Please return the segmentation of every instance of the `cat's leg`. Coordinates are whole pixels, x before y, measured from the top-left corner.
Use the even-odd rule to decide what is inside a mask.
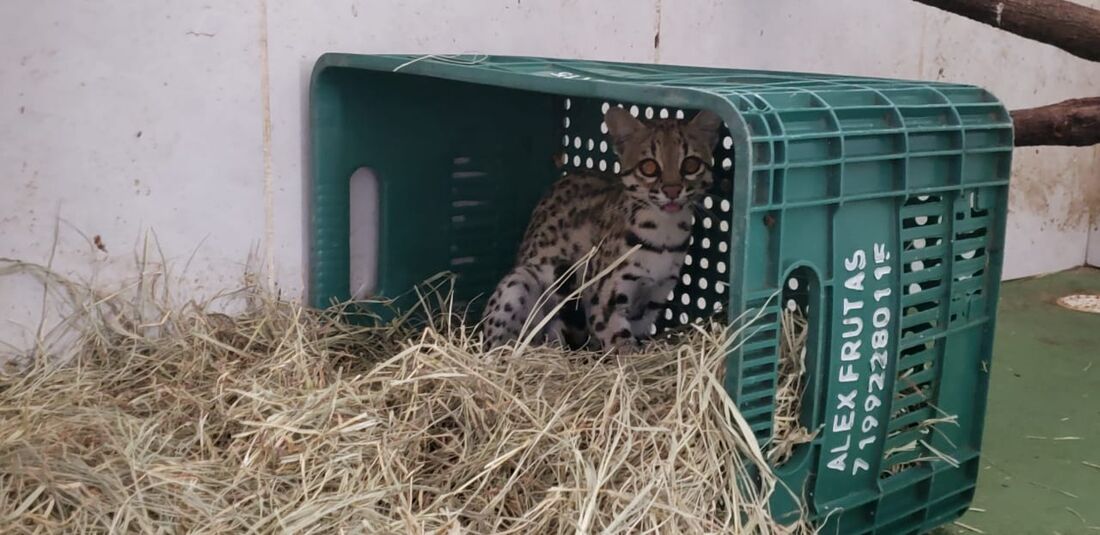
[[[525,324],[529,328],[536,328],[539,324],[561,301],[561,297],[555,293],[544,294],[553,282],[554,270],[551,266],[522,265],[516,267],[503,278],[494,291],[487,304],[484,314],[483,328],[486,340],[490,348],[513,342],[521,336]],[[550,319],[533,339],[534,343],[556,342],[564,345],[562,321],[557,316]]]
[[[536,300],[545,289],[538,276],[536,270],[529,266],[517,266],[500,280],[489,300],[483,314],[483,329],[486,342],[490,348],[513,342],[518,338]]]
[[[589,312],[589,324],[596,338],[604,349],[614,349],[620,351],[631,348],[638,344],[631,327],[630,317],[634,308],[638,303],[638,277],[628,272],[616,272],[606,279],[599,285]]]
[[[673,275],[662,281],[651,282],[648,287],[638,292],[640,302],[632,309],[632,314],[629,318],[632,332],[636,338],[641,339],[651,337],[651,328],[656,322],[660,313],[667,307],[669,294],[675,287],[679,276]]]

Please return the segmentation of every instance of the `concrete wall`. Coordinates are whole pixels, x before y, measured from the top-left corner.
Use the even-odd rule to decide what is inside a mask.
[[[374,53],[484,53],[661,62],[947,80],[985,85],[1015,108],[1097,93],[1100,67],[1051,48],[904,0],[680,0],[610,0],[601,2],[513,0],[371,2],[366,0],[221,0],[217,2],[104,0],[92,3],[51,0],[6,0],[0,4],[0,236],[0,255],[44,262],[51,256],[58,270],[107,283],[133,273],[133,259],[151,230],[164,256],[194,292],[213,291],[237,285],[250,254],[285,294],[298,295],[304,285],[303,249],[304,133],[309,69],[318,55],[327,51]],[[1047,272],[1083,264],[1087,251],[1090,207],[1096,214],[1096,195],[1085,195],[1086,185],[1099,185],[1100,153],[1097,149],[1020,150],[1016,162],[1008,240],[1007,278]],[[21,279],[0,279],[0,315],[12,320],[0,327],[0,341],[20,325],[32,325],[39,314],[40,290]],[[1093,261],[1100,263],[1100,232],[1093,231]],[[97,235],[107,251],[93,245]]]

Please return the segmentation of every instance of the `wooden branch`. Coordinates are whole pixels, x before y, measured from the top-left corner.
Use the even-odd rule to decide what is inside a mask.
[[[931,6],[981,22],[1029,39],[1055,46],[1082,58],[1100,62],[1100,10],[1094,9],[1065,0],[916,0],[917,2]]]
[[[1011,111],[1015,132],[1014,146],[1058,145],[1063,146],[1086,146],[1100,144],[1100,97],[1067,100],[1059,103],[1034,108]]]

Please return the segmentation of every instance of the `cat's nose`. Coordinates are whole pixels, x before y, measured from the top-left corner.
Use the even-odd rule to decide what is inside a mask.
[[[671,185],[669,186],[663,186],[661,189],[669,199],[676,199],[680,194],[682,190],[682,186],[676,185]]]

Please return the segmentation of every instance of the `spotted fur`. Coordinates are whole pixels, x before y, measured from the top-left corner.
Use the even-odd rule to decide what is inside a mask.
[[[604,117],[621,170],[617,179],[588,171],[565,175],[536,207],[524,237],[515,267],[501,280],[487,303],[483,324],[487,342],[493,347],[515,340],[530,315],[532,327],[580,284],[580,273],[546,296],[548,288],[595,246],[599,249],[586,271],[588,276],[603,271],[635,246],[640,247],[605,278],[587,288],[576,303],[567,303],[537,336],[537,342],[556,342],[575,347],[590,341],[601,347],[621,349],[648,335],[677,280],[689,243],[693,206],[713,184],[713,149],[717,143],[721,121],[713,112],[703,111],[690,120],[664,119],[641,121],[622,108],[611,106]],[[531,308],[542,296],[546,300],[536,312]]]

